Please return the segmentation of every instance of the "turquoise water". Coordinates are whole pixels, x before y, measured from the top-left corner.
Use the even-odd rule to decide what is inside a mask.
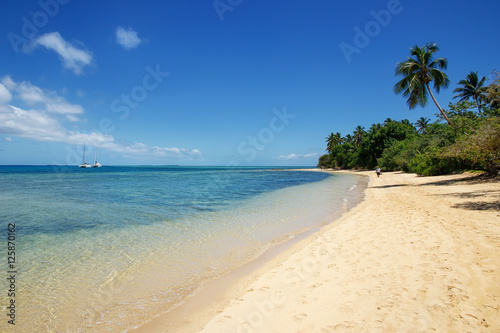
[[[97,169],[81,169],[74,167],[34,167],[0,166],[0,215],[2,239],[7,239],[7,224],[16,223],[17,303],[16,329],[25,332],[123,332],[144,322],[180,303],[204,282],[231,270],[253,259],[270,247],[306,230],[325,224],[359,199],[364,178],[350,175],[330,175],[325,173],[302,171],[271,171],[259,168],[171,167],[105,167]],[[6,312],[7,293],[1,292],[2,317]],[[1,261],[0,268],[4,275],[8,271],[6,259]],[[2,291],[8,289],[7,282],[3,281]]]

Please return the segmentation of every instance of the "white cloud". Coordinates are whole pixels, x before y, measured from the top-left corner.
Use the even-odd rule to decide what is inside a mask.
[[[5,137],[4,140],[8,142],[12,142],[12,138],[8,137]]]
[[[77,117],[73,115],[66,115],[66,119],[71,122],[76,122],[80,121],[80,118]]]
[[[46,113],[36,110],[25,110],[9,105],[0,105],[0,134],[19,136],[17,137],[31,138],[40,141],[59,141],[57,139],[64,130],[58,121]]]
[[[120,26],[118,26],[116,32],[116,39],[117,43],[121,45],[123,47],[128,50],[137,47],[142,41],[138,36],[136,31],[135,31],[130,28],[126,29]]]
[[[293,154],[278,156],[278,159],[285,160],[295,160],[305,158],[309,158],[317,156],[319,156],[319,153],[301,154],[295,154],[291,153]]]
[[[159,147],[155,146],[151,147],[142,143],[122,144],[114,143],[101,145],[101,146],[110,150],[128,155],[143,156],[152,156],[170,158],[178,157],[191,158],[196,158],[201,156],[201,152],[197,149],[189,150],[183,148],[167,147]]]
[[[50,91],[44,91],[40,88],[24,81],[19,83],[14,82],[9,76],[5,76],[2,80],[0,85],[7,87],[11,92],[16,93],[18,98],[24,103],[31,107],[38,107],[50,113],[54,113],[68,115],[83,114],[84,110],[82,106],[68,103],[63,97],[59,96],[56,92]]]
[[[278,157],[279,159],[290,160],[294,159],[298,159],[298,156],[295,154],[290,154],[288,155],[283,155]]]
[[[0,83],[0,103],[5,103],[10,101],[12,96],[10,92],[5,85],[4,85]]]
[[[63,39],[59,33],[60,32],[51,32],[43,35],[36,39],[35,46],[40,45],[44,46],[48,49],[52,50],[59,54],[62,59],[64,67],[72,70],[77,75],[82,74],[82,68],[91,64],[92,60],[92,55],[87,51],[78,48]]]
[[[201,156],[201,152],[197,149],[189,150],[182,148],[149,146],[142,143],[118,143],[112,135],[97,132],[83,133],[79,131],[69,130],[64,127],[64,120],[76,123],[81,121],[77,115],[84,114],[84,109],[79,105],[70,104],[62,97],[58,96],[56,92],[46,91],[28,82],[15,82],[8,75],[0,81],[0,96],[5,96],[0,101],[0,135],[14,136],[31,139],[37,141],[66,143],[72,145],[81,145],[85,143],[103,148],[129,156],[136,156],[193,159]],[[29,107],[23,108],[9,104],[11,100],[25,104]],[[11,141],[11,137],[6,137],[5,141]]]

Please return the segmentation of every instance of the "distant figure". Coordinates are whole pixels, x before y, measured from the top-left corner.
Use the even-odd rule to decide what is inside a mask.
[[[376,171],[377,177],[380,177],[381,173],[382,175],[381,169],[378,165],[376,168]]]

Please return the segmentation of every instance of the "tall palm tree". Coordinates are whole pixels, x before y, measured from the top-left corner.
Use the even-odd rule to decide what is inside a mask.
[[[338,132],[334,134],[333,131],[326,139],[327,147],[326,149],[330,154],[333,150],[333,148],[341,143],[341,134]]]
[[[427,128],[430,121],[430,119],[426,117],[420,117],[422,118],[418,119],[416,123],[417,127],[417,132],[420,133],[424,133],[426,128]]]
[[[440,106],[436,100],[429,85],[430,82],[434,82],[433,88],[439,93],[440,89],[448,86],[449,80],[447,76],[441,69],[447,69],[447,58],[441,58],[433,59],[433,54],[439,50],[438,45],[429,43],[422,47],[414,46],[411,50],[411,56],[407,60],[396,65],[396,75],[402,75],[404,78],[394,85],[394,90],[397,94],[401,93],[405,97],[409,96],[407,102],[410,110],[419,105],[423,107],[427,104],[427,94],[428,92],[444,119],[451,125],[450,121],[445,112]]]
[[[356,145],[359,146],[361,145],[363,138],[366,133],[364,129],[364,127],[358,125],[353,133],[353,140]]]
[[[481,110],[481,106],[483,94],[484,90],[485,92],[485,87],[482,87],[487,77],[483,77],[480,81],[478,77],[477,72],[470,72],[465,79],[459,81],[458,84],[464,86],[457,88],[452,92],[456,93],[460,93],[452,98],[456,98],[460,97],[460,101],[468,100],[469,99],[473,99],[476,103],[480,114]]]

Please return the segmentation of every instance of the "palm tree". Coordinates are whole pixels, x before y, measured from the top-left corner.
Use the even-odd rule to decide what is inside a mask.
[[[366,132],[365,133],[364,127],[358,125],[353,133],[353,140],[357,146],[360,146],[362,142],[364,136]]]
[[[480,81],[478,78],[477,72],[470,72],[464,80],[460,80],[458,84],[464,86],[457,88],[452,92],[456,93],[460,93],[452,98],[456,98],[460,97],[460,101],[468,100],[469,99],[473,99],[476,103],[480,114],[481,110],[481,106],[483,94],[485,87],[482,87],[487,77],[483,77]]]
[[[417,127],[417,132],[422,133],[424,133],[426,128],[427,128],[430,121],[430,119],[426,117],[420,117],[422,118],[418,119],[416,123]]]
[[[341,134],[338,132],[334,134],[333,131],[326,139],[327,147],[326,149],[330,154],[333,150],[333,148],[341,143]]]
[[[430,82],[434,81],[434,89],[439,93],[441,87],[447,87],[449,82],[447,75],[441,69],[447,69],[447,58],[441,58],[433,59],[433,53],[439,50],[437,44],[432,44],[428,43],[423,47],[415,46],[411,49],[411,56],[407,60],[396,65],[396,74],[405,76],[393,87],[396,94],[402,93],[404,97],[408,97],[407,103],[410,110],[419,105],[423,107],[427,104],[427,94],[428,92],[444,119],[451,124],[445,112],[440,106],[436,100],[429,85]]]
[[[495,70],[493,70],[493,82],[485,88],[484,93],[484,98],[485,100],[488,104],[489,108],[494,109],[500,108],[500,72]]]
[[[400,121],[400,123],[405,125],[412,126],[414,125],[407,119],[404,119]]]

